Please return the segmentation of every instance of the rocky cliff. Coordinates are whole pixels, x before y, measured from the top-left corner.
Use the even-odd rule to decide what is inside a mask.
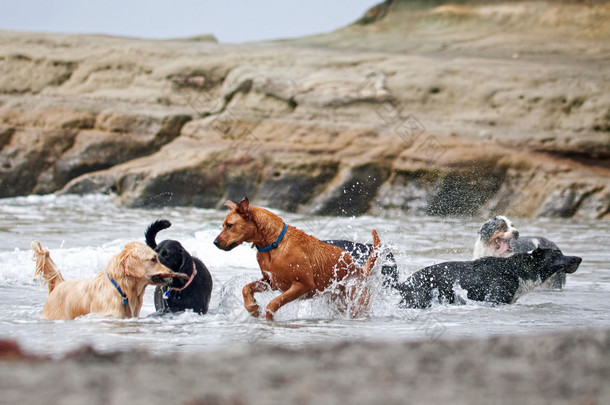
[[[329,215],[390,215],[400,212],[436,215],[486,215],[501,213],[515,216],[610,217],[610,6],[604,2],[467,2],[460,5],[393,0],[380,4],[351,26],[326,34],[287,41],[231,45],[202,40],[153,41],[112,37],[0,32],[0,197],[45,193],[115,193],[119,204],[141,207],[188,205],[219,208],[225,200],[249,196],[255,203],[284,210]]]

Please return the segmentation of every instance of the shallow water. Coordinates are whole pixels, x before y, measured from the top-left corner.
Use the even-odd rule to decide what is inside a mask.
[[[395,341],[486,336],[502,334],[536,334],[549,331],[610,326],[610,221],[511,218],[523,235],[544,235],[557,243],[565,254],[582,256],[583,262],[576,273],[568,276],[567,287],[562,291],[535,290],[512,305],[493,306],[472,301],[462,306],[437,305],[427,310],[399,309],[397,296],[380,288],[378,279],[372,279],[373,300],[369,316],[352,320],[328,304],[324,296],[291,303],[279,310],[273,323],[250,317],[242,306],[241,287],[260,276],[254,250],[243,245],[230,252],[221,251],[212,244],[226,211],[183,208],[148,210],[116,207],[109,196],[33,196],[0,200],[0,338],[16,339],[26,350],[36,353],[58,355],[87,344],[101,350],[149,349],[154,352],[213,350],[231,344],[252,344],[261,342],[288,345],[300,345],[311,342],[353,340]],[[153,287],[148,287],[140,319],[118,320],[91,315],[72,321],[42,321],[38,319],[47,295],[46,287],[33,279],[34,265],[29,245],[32,239],[38,239],[46,247],[66,278],[90,278],[104,268],[109,259],[129,241],[143,241],[143,233],[149,223],[158,218],[168,218],[173,226],[159,233],[157,240],[177,239],[194,255],[202,259],[213,275],[214,287],[209,313],[202,316],[189,313],[159,317],[154,316]],[[279,213],[288,223],[320,238],[339,238],[371,242],[370,229],[377,229],[384,244],[394,252],[403,278],[424,266],[448,260],[468,260],[481,219],[445,218],[405,216],[390,218],[367,217],[349,218],[310,217],[294,214]],[[263,306],[278,293],[256,295]]]

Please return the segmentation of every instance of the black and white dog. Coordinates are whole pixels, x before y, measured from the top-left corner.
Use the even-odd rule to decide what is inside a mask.
[[[157,244],[155,239],[158,232],[171,226],[171,222],[167,220],[157,220],[148,227],[145,233],[146,244],[156,251],[160,262],[173,271],[190,275],[188,280],[173,279],[172,283],[166,286],[156,286],[154,297],[155,309],[161,312],[181,312],[189,309],[196,313],[205,314],[208,310],[213,284],[211,274],[201,260],[190,255],[188,251],[176,240],[165,240]]]
[[[472,261],[445,262],[424,268],[411,275],[405,282],[397,284],[396,288],[402,296],[401,306],[409,308],[427,308],[435,301],[452,304],[462,302],[461,298],[456,293],[455,289],[459,288],[465,291],[468,299],[472,300],[508,304],[514,303],[518,298],[559,272],[572,273],[576,271],[582,260],[579,256],[565,256],[558,250],[538,248],[529,253],[516,253],[509,257],[485,257]]]
[[[478,237],[474,245],[473,258],[475,260],[482,257],[500,257],[506,254],[512,253],[511,242],[519,238],[519,233],[510,220],[504,216],[497,216],[483,223],[478,232]]]
[[[372,244],[367,244],[349,241],[347,240],[325,240],[322,242],[336,246],[351,254],[359,267],[363,267],[373,248]],[[391,252],[388,252],[382,264],[381,273],[383,277],[383,287],[395,287],[398,282],[398,272],[396,260]]]
[[[497,216],[483,223],[478,232],[478,237],[475,243],[473,253],[473,259],[478,259],[484,257],[507,257],[515,253],[526,253],[538,248],[556,250],[560,250],[555,243],[543,237],[535,236],[521,236],[510,220],[504,216]],[[562,290],[566,282],[566,275],[562,271],[547,280],[542,287]]]

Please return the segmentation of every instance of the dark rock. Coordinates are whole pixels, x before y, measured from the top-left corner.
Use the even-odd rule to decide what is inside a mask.
[[[477,214],[480,207],[499,190],[504,179],[504,172],[500,169],[494,170],[484,166],[475,169],[459,170],[447,173],[439,183],[431,202],[426,211],[428,215],[473,215]]]
[[[75,135],[74,131],[68,130],[56,130],[50,131],[30,130],[28,131],[16,131],[11,138],[11,142],[0,151],[0,197],[10,197],[24,195],[37,192],[38,177],[46,170],[54,165],[58,158],[72,145]]]
[[[610,190],[602,189],[585,197],[579,206],[575,216],[586,218],[595,218],[600,219],[604,218],[610,214]]]
[[[359,166],[346,168],[339,175],[341,179],[341,183],[336,187],[331,188],[327,191],[314,199],[308,211],[314,214],[323,215],[352,216],[365,214],[371,209],[373,201],[378,189],[390,175],[390,169],[386,167],[380,166],[374,163]]]
[[[221,160],[216,155],[196,165],[168,171],[151,176],[129,174],[121,179],[118,190],[121,195],[121,203],[131,207],[138,207],[155,208],[165,206],[195,206],[205,208],[220,208],[227,199],[238,199],[248,195],[254,195],[260,180],[262,169],[260,162],[246,157],[242,158]]]
[[[557,189],[550,194],[545,200],[537,213],[538,216],[545,217],[572,217],[578,210],[583,202],[590,199],[592,195],[600,190],[600,188],[587,184],[581,184],[575,183]],[[596,208],[596,217],[604,214],[604,208]],[[605,210],[606,212],[608,207],[606,204]]]
[[[382,214],[386,211],[397,211],[406,213],[423,215],[427,213],[433,198],[435,190],[439,181],[439,173],[436,171],[430,171],[418,170],[413,172],[403,171],[396,171],[388,182],[384,183],[380,188],[375,201],[373,213]]]
[[[395,0],[386,0],[381,3],[374,6],[368,10],[366,12],[360,19],[355,22],[355,24],[364,25],[371,24],[383,19],[387,14],[389,8]]]
[[[290,212],[296,212],[302,206],[307,204],[336,176],[339,164],[338,162],[328,161],[321,162],[309,163],[305,162],[298,164],[282,163],[274,165],[265,170],[265,176],[257,192],[257,198],[258,204],[279,209]]]
[[[60,194],[76,194],[80,195],[93,194],[109,194],[118,192],[118,186],[113,176],[105,174],[102,173],[98,173],[86,175],[69,182],[62,189],[57,192]]]
[[[0,128],[0,150],[2,150],[5,146],[9,144],[13,135],[15,132],[15,128]]]
[[[189,116],[183,115],[164,117],[160,119],[149,117],[144,118],[124,115],[113,115],[99,125],[107,131],[91,130],[80,131],[76,137],[74,143],[39,180],[35,191],[41,193],[49,193],[59,190],[71,180],[81,175],[106,169],[130,160],[156,152],[160,147],[178,137],[182,126],[190,120]]]

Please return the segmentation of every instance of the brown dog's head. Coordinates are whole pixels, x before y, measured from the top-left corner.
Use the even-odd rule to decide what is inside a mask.
[[[161,264],[158,259],[157,254],[154,250],[142,243],[136,242],[132,242],[127,244],[124,248],[114,259],[109,267],[108,272],[111,277],[119,279],[127,277],[141,281],[147,284],[161,285],[170,281],[174,277],[178,277],[188,279],[187,275],[180,273],[174,273],[168,268]]]
[[[246,197],[242,201],[236,204],[229,200],[224,205],[230,209],[230,211],[225,218],[222,225],[223,229],[214,241],[215,245],[222,250],[229,251],[244,242],[252,242],[257,233],[257,228],[253,218],[253,214]]]

